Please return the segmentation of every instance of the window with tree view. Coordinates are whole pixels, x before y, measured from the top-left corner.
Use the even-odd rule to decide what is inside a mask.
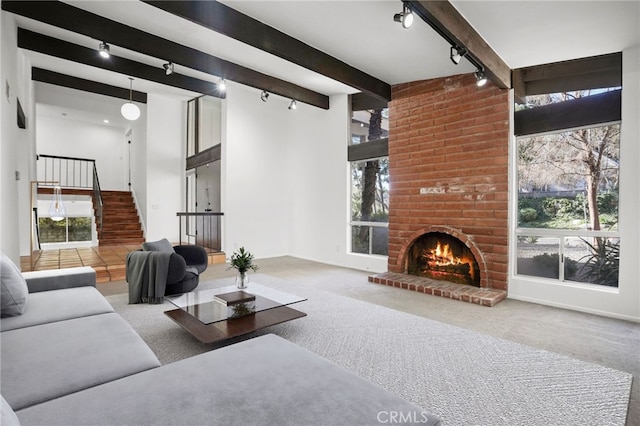
[[[617,287],[619,256],[618,209],[620,154],[620,123],[616,122],[517,138],[518,219],[517,236],[517,274]],[[582,98],[608,91],[604,90],[593,90],[527,97],[527,107],[533,107]]]
[[[371,158],[360,158],[350,161],[351,167],[351,251],[354,253],[380,255],[388,255],[388,232],[389,176],[388,160],[386,148],[386,139],[388,135],[388,120],[387,109],[354,112],[352,119],[352,129],[351,144],[357,145],[368,150],[372,147],[370,152]],[[384,151],[384,156],[373,156]],[[379,150],[383,144],[385,149]]]

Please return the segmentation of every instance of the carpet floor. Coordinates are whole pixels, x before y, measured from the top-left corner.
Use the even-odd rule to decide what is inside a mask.
[[[581,425],[586,424],[609,425],[624,425],[628,405],[632,379],[630,374],[431,320],[262,274],[255,274],[251,280],[309,299],[294,306],[309,315],[304,318],[272,327],[246,337],[267,333],[277,334],[330,360],[440,417],[449,425]],[[150,346],[163,364],[169,363],[213,349],[218,346],[203,345],[161,313],[174,307],[166,301],[163,305],[129,305],[126,293],[106,297],[118,313],[124,317]],[[201,282],[199,290],[233,284],[233,278]]]

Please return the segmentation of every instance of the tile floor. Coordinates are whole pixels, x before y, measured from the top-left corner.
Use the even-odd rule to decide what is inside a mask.
[[[22,271],[32,271],[69,268],[83,266],[89,266],[96,270],[98,282],[103,282],[121,280],[125,278],[125,269],[126,257],[129,252],[141,249],[141,245],[116,245],[112,246],[103,246],[79,248],[74,248],[54,250],[45,250],[36,255],[31,258],[27,256],[21,258],[21,265]]]
[[[100,283],[113,281],[124,280],[126,273],[126,258],[128,253],[140,249],[140,245],[135,244],[131,245],[118,245],[48,250],[44,250],[32,257],[26,256],[21,257],[21,271],[34,271],[69,268],[83,266],[89,266],[96,270],[96,280]],[[217,252],[209,254],[209,264],[222,263],[226,260],[224,253]]]

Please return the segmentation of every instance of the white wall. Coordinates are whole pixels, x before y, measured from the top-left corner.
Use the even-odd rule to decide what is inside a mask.
[[[126,178],[128,166],[126,156],[127,150],[124,129],[107,125],[83,122],[69,117],[54,117],[40,113],[41,105],[36,106],[36,137],[37,153],[42,154],[80,158],[96,160],[96,166],[102,190],[111,190],[124,191],[128,190]],[[38,168],[43,169],[44,158],[38,161]],[[83,182],[82,185],[92,185],[91,173],[88,182]],[[83,180],[87,177],[83,173]]]
[[[619,285],[617,289],[601,286],[564,283],[513,275],[509,279],[509,297],[522,300],[636,321],[640,321],[640,286],[637,281],[640,274],[639,256],[640,252],[640,178],[640,146],[638,142],[640,135],[640,47],[636,46],[623,52],[622,118],[620,144],[620,155],[621,159],[620,172],[619,228],[621,237],[620,246],[620,264]],[[512,204],[511,213],[512,217],[516,214]]]
[[[34,170],[35,132],[33,126],[35,111],[33,96],[33,85],[30,79],[30,64],[23,54],[17,50],[17,31],[15,21],[12,15],[3,12],[0,21],[1,46],[0,51],[0,116],[1,120],[0,141],[0,186],[2,197],[0,204],[0,252],[7,254],[16,264],[20,266],[20,256],[29,254],[30,213],[29,182],[35,177]],[[27,129],[19,129],[16,122],[17,99],[19,99],[27,119]],[[20,173],[20,180],[16,180],[16,172]],[[10,88],[8,96],[6,90],[7,84]]]
[[[143,114],[138,120],[132,123],[128,131],[125,135],[127,142],[131,142],[130,146],[128,147],[131,165],[131,191],[140,216],[141,223],[146,236],[147,202],[147,152],[146,131],[147,115]]]
[[[348,240],[349,166],[347,162],[347,148],[350,121],[347,95],[331,96],[329,110],[323,110],[300,103],[295,111],[288,110],[289,100],[272,95],[266,103],[260,100],[260,91],[229,83],[224,116],[222,178],[223,250],[230,254],[242,245],[258,257],[289,255],[325,263],[374,271],[386,271],[387,258],[347,254]]]
[[[290,254],[294,256],[331,264],[378,272],[387,271],[387,258],[383,256],[367,256],[348,253],[350,233],[349,221],[350,187],[350,166],[347,160],[347,146],[350,136],[350,112],[348,95],[335,95],[330,98],[330,109],[326,111],[302,105],[296,112],[296,119],[290,129],[289,164],[289,179],[291,193],[296,195],[290,200],[291,212],[291,241]]]
[[[296,117],[296,112],[288,111],[286,101],[272,95],[267,103],[260,102],[259,91],[231,83],[227,85],[227,98],[224,106],[226,121],[222,152],[222,183],[221,206],[225,215],[223,219],[223,250],[230,255],[233,251],[242,246],[249,250],[257,257],[271,257],[289,254],[289,203],[291,196],[287,175],[288,128]]]
[[[186,112],[184,102],[166,96],[149,93],[147,100],[146,161],[146,240],[151,241],[166,238],[170,241],[178,241],[179,237],[177,212],[184,211],[185,165],[186,128],[185,123]],[[135,167],[139,166],[136,160]]]

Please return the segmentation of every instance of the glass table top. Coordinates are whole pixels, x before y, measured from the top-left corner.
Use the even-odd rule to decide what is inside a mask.
[[[253,314],[258,312],[280,307],[304,301],[307,299],[251,282],[246,289],[241,290],[233,285],[212,289],[196,291],[176,296],[168,296],[164,299],[193,316],[205,324],[209,324]]]

